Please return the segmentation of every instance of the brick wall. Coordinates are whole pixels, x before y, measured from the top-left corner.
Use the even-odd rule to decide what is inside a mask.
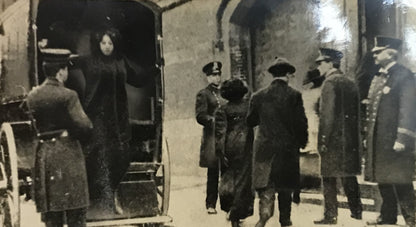
[[[213,47],[216,40],[216,14],[220,1],[206,0],[194,0],[172,10],[164,12],[162,16],[164,44],[165,70],[165,93],[166,91],[165,110],[164,135],[167,139],[171,154],[172,170],[174,174],[182,174],[186,175],[205,174],[205,170],[198,167],[199,157],[199,149],[202,131],[202,127],[196,123],[194,114],[195,102],[195,98],[198,91],[207,86],[206,78],[202,71],[202,67],[210,61],[218,60],[223,62],[223,78],[225,79],[230,77],[228,38],[229,25],[227,23],[230,12],[239,1],[231,1],[223,17],[223,38],[222,40],[225,44],[225,50],[221,52]]]

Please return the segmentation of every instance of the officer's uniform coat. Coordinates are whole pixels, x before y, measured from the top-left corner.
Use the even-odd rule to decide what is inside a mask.
[[[416,91],[414,77],[410,70],[403,66],[397,63],[388,70],[388,74],[375,76],[373,80],[369,91],[366,121],[366,141],[367,153],[365,169],[365,179],[379,183],[390,184],[407,184],[413,180],[415,165],[414,151],[415,145],[414,139],[416,126],[416,101],[415,103]],[[394,152],[393,147],[396,140],[405,146],[405,150],[401,152]]]
[[[212,168],[217,166],[218,160],[216,155],[215,146],[215,123],[214,119],[215,113],[220,106],[226,102],[221,96],[218,88],[217,88],[212,85],[208,85],[207,87],[201,90],[197,93],[195,109],[196,119],[199,124],[203,126],[203,132],[200,150],[200,161],[199,163],[200,167],[207,167]]]
[[[307,124],[301,93],[288,86],[286,82],[276,79],[267,87],[255,93],[252,97],[247,118],[247,122],[250,127],[258,126],[257,134],[254,140],[253,151],[253,187],[256,189],[265,188],[268,184],[270,180],[274,183],[275,189],[298,189],[299,185],[299,148],[305,147],[308,139]]]
[[[327,76],[322,88],[320,99],[319,111],[318,149],[321,159],[321,175],[324,177],[340,177],[353,176],[360,173],[360,151],[359,104],[359,96],[358,89],[354,82],[343,75],[342,71],[336,70],[332,70]]]
[[[50,137],[40,138],[37,145],[36,152],[34,178],[34,184],[35,188],[34,195],[38,212],[60,211],[87,207],[89,203],[87,178],[85,164],[85,158],[77,138],[85,138],[92,126],[90,121],[84,112],[82,108],[76,92],[66,88],[59,81],[54,78],[47,78],[44,83],[30,92],[27,98],[27,102],[36,120],[37,129],[41,133],[64,129],[68,130],[70,136],[64,137]]]

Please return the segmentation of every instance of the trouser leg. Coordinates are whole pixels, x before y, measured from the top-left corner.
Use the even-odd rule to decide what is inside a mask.
[[[396,190],[397,198],[399,202],[402,214],[405,220],[408,225],[413,226],[415,225],[415,201],[414,188],[412,183],[408,183],[410,184],[398,184],[394,185],[394,186]]]
[[[337,209],[338,205],[337,198],[336,177],[323,177],[322,179],[323,183],[323,187],[324,205],[324,214],[325,218],[332,218],[337,217]]]
[[[63,212],[47,212],[45,213],[44,214],[44,218],[45,226],[48,227],[63,227]]]
[[[286,223],[291,220],[290,219],[291,214],[292,190],[279,190],[278,193],[279,214],[279,222],[282,223]]]
[[[350,210],[353,215],[358,215],[362,213],[362,205],[360,197],[360,191],[356,176],[351,176],[353,177],[345,177],[341,178],[342,180],[344,190],[346,195],[348,199],[348,203]]]
[[[255,226],[264,226],[264,225],[267,221],[269,219],[273,216],[274,211],[275,191],[274,187],[270,186],[265,187],[267,188],[260,189],[258,190],[259,200],[259,214],[260,218],[259,223]]]
[[[66,211],[67,223],[68,227],[86,227],[86,208],[79,208],[81,209],[68,210]]]
[[[380,211],[380,215],[383,221],[394,222],[398,221],[397,220],[397,202],[394,188],[392,184],[379,184],[378,186],[383,201],[382,202],[381,210]]]
[[[215,208],[216,206],[218,195],[218,188],[219,172],[219,168],[217,167],[213,167],[215,168],[208,168],[207,173],[207,183],[206,194],[207,192],[206,199],[206,208]]]

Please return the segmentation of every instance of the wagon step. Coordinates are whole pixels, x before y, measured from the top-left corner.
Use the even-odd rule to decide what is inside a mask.
[[[88,227],[109,226],[116,226],[131,225],[140,224],[161,223],[167,223],[172,222],[172,218],[171,217],[166,215],[166,216],[145,217],[137,218],[126,219],[110,220],[92,222],[88,222],[87,225]]]

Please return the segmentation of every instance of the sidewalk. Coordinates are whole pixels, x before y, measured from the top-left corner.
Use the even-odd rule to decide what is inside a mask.
[[[217,204],[218,215],[208,215],[204,207],[205,189],[204,185],[188,188],[181,190],[174,190],[171,194],[171,205],[169,213],[173,218],[173,222],[168,226],[177,227],[192,227],[196,226],[201,227],[227,227],[232,226],[230,222],[226,220],[226,213],[220,210],[219,204]],[[297,205],[292,203],[292,217],[293,227],[301,227],[320,226],[318,225],[314,225],[313,221],[322,218],[323,214],[323,207],[319,205],[304,203]],[[348,209],[340,208],[338,218],[338,225],[322,225],[322,227],[329,226],[358,227],[365,227],[367,221],[375,220],[378,216],[378,212],[363,212],[363,220],[358,220],[350,218],[350,212]],[[256,198],[254,212],[253,216],[249,217],[242,223],[242,227],[253,227],[256,223],[259,217],[258,214],[258,200]],[[266,227],[276,227],[280,226],[278,219],[278,205],[276,200],[275,205],[275,211],[274,215],[269,221]],[[383,225],[383,227],[404,226],[404,221],[402,217],[398,215],[398,221],[397,225]]]

